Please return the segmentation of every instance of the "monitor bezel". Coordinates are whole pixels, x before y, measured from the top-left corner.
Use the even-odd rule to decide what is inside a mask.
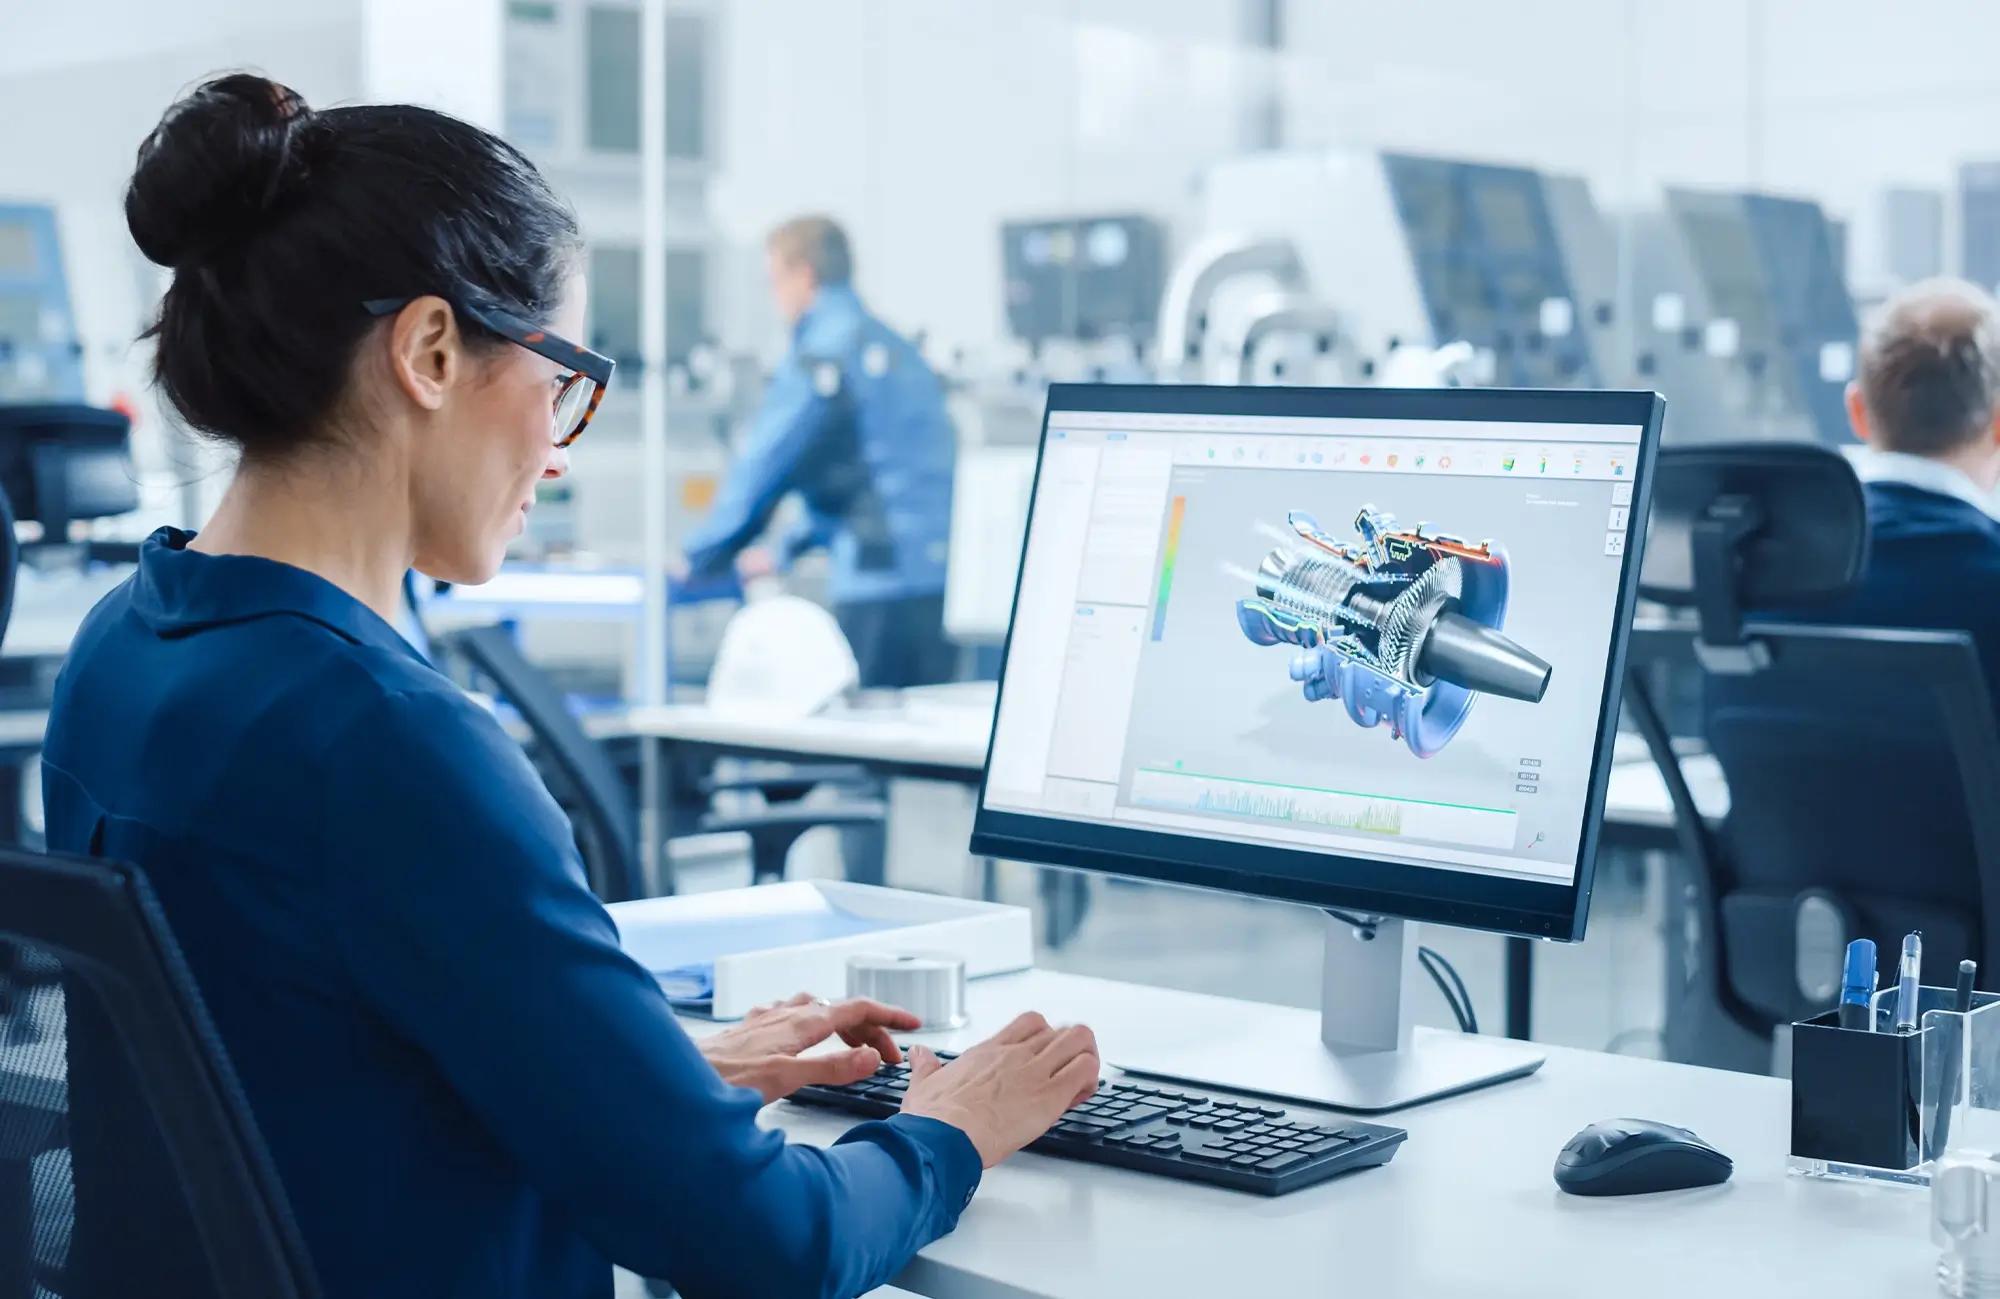
[[[1330,852],[1235,842],[989,808],[986,801],[992,743],[998,725],[1021,596],[1018,578],[1001,663],[987,763],[979,784],[970,849],[975,855],[1018,860],[1407,920],[1564,941],[1579,941],[1585,934],[1639,576],[1665,402],[1651,391],[1242,387],[1174,385],[1051,384],[1045,409],[1022,547],[1022,564],[1032,535],[1052,412],[1080,412],[1630,425],[1641,429],[1634,459],[1632,511],[1620,576],[1598,728],[1584,804],[1575,876],[1567,885],[1471,871],[1421,867]],[[1308,876],[1306,868],[1339,871],[1339,880]],[[1292,872],[1269,869],[1289,862]]]

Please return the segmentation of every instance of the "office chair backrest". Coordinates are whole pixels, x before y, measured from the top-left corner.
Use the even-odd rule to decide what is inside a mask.
[[[4,490],[0,490],[0,643],[4,643],[5,632],[10,622],[18,581],[21,552],[15,526],[16,519],[11,503]]]
[[[319,1291],[283,1193],[231,1070],[144,876],[122,864],[0,849],[0,945],[11,958],[0,965],[35,977],[0,1004],[0,1293],[94,1299],[133,1294],[211,1299],[308,1299]]]
[[[1849,937],[1870,936],[1889,960],[1910,928],[1924,930],[1934,979],[1960,957],[2000,958],[2000,748],[1990,696],[1969,636],[1961,632],[1816,626],[1814,610],[1852,590],[1866,559],[1865,499],[1851,468],[1836,454],[1807,445],[1766,443],[1671,450],[1661,454],[1643,591],[1652,599],[1697,611],[1697,626],[1634,637],[1634,659],[1690,654],[1704,668],[1704,733],[1730,791],[1730,812],[1718,836],[1709,834],[1675,791],[1683,848],[1696,867],[1712,983],[1730,1016],[1756,1033],[1826,1008],[1837,993],[1840,947]],[[1627,697],[1672,790],[1679,776],[1648,692],[1632,683]]]
[[[637,816],[620,774],[602,746],[584,731],[554,683],[520,653],[509,628],[493,626],[455,631],[439,639],[462,656],[477,674],[487,679],[500,697],[520,714],[537,741],[544,760],[555,768],[582,820],[580,842],[593,890],[607,903],[642,897],[637,855]]]
[[[137,481],[130,450],[130,419],[121,412],[76,404],[0,405],[0,489],[6,492],[21,517],[41,522],[48,541],[63,542],[69,522],[126,514],[138,508]]]
[[[1752,625],[1752,633],[1771,650],[1771,665],[1751,676],[1711,675],[1707,681],[1706,736],[1730,789],[1732,808],[1719,836],[1721,929],[1732,992],[1771,1022],[1788,1022],[1831,1005],[1839,953],[1812,955],[1818,974],[1795,963],[1801,896],[1818,894],[1815,906],[1847,937],[1870,937],[1888,962],[1911,929],[1924,932],[1931,982],[1947,982],[1957,960],[1969,956],[1994,969],[2000,928],[1986,916],[2000,890],[2000,857],[1979,851],[1982,838],[1994,849],[1991,807],[2000,786],[1965,779],[1970,770],[2000,776],[1999,744],[1978,657],[1965,633]]]

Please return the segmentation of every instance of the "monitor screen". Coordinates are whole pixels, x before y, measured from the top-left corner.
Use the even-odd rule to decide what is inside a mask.
[[[1579,937],[1642,534],[1644,489],[1660,404],[1650,393],[1223,389],[1059,385],[1052,389],[974,848],[1402,916],[1561,937]]]
[[[1001,229],[1004,290],[1009,327],[1014,336],[1037,343],[1053,338],[1092,340],[1118,336],[1142,342],[1151,338],[1164,284],[1163,237],[1159,223],[1143,216],[1103,216],[1005,223]]]

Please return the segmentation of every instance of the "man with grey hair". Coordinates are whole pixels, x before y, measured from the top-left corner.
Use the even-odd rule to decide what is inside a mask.
[[[941,631],[956,436],[946,412],[942,385],[916,348],[867,311],[852,286],[853,258],[846,233],[831,218],[815,215],[784,221],[766,239],[767,267],[773,299],[792,332],[792,349],[774,373],[761,408],[708,516],[686,541],[687,566],[696,574],[725,572],[733,562],[747,578],[784,566],[811,549],[829,551],[832,609],[854,651],[864,687],[898,687],[944,682],[953,676],[957,657]],[[775,557],[754,546],[783,498],[796,494],[804,508],[802,522],[778,542]]]
[[[1962,280],[1934,279],[1908,287],[1884,305],[1861,342],[1857,379],[1847,389],[1847,409],[1855,435],[1864,445],[1851,455],[1865,486],[1870,529],[1869,557],[1861,582],[1842,607],[1816,613],[1815,620],[1879,627],[1968,630],[1973,636],[1997,702],[2000,697],[2000,513],[1994,492],[2000,483],[2000,305],[1986,292]]]

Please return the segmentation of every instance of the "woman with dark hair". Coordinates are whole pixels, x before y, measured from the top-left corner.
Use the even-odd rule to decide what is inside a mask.
[[[569,826],[517,746],[391,628],[406,569],[465,584],[486,581],[604,396],[611,362],[573,343],[585,319],[576,222],[523,156],[485,131],[420,107],[367,105],[313,113],[293,91],[253,75],[212,80],[172,107],[141,147],[125,208],[140,250],[175,273],[154,330],[157,384],[187,424],[241,451],[226,498],[199,536],[165,528],[145,544],[138,573],[87,617],[57,687],[43,769],[50,848],[132,861],[147,871],[228,1050],[328,1295],[564,1299],[611,1292],[610,1262],[671,1280],[688,1295],[853,1295],[882,1283],[955,1222],[986,1168],[1030,1141],[1096,1085],[1097,1050],[1089,1032],[1025,1016],[947,1066],[921,1051],[901,1116],[858,1126],[830,1150],[793,1146],[753,1122],[759,1106],[808,1082],[855,1080],[900,1055],[888,1032],[914,1021],[877,1004],[792,1001],[695,1046],[586,887]],[[88,1105],[88,1046],[72,1042],[78,1200],[95,1197],[72,1248],[71,1272],[134,1295],[174,1289],[158,1258],[198,1248],[162,1203],[114,1174],[141,1121]],[[848,1050],[798,1054],[837,1034]],[[117,1238],[87,1236],[91,1221],[116,1223]]]

